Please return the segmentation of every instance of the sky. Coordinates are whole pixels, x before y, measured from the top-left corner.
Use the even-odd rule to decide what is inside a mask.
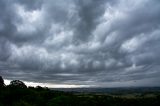
[[[12,80],[20,80],[24,81],[29,85],[43,85],[51,87],[123,87],[146,86],[160,86],[160,33],[160,0],[0,0],[0,75],[4,78],[6,83]]]

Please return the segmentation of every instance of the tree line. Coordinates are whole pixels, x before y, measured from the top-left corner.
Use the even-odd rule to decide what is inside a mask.
[[[15,80],[11,81],[9,85],[5,85],[2,77],[0,77],[0,106],[160,106],[160,94],[158,93],[157,92],[155,96],[145,96],[132,98],[128,97],[126,98],[119,96],[120,97],[110,95],[106,95],[88,94],[81,94],[58,91],[51,90],[47,88],[39,87],[41,86],[33,87],[27,87],[23,82],[19,80]]]

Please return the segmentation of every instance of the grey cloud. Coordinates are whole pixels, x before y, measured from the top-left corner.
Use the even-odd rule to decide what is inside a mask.
[[[40,9],[44,2],[44,0],[37,0],[39,1],[31,0],[15,0],[14,2],[18,3],[24,6],[26,6],[24,7],[28,10]]]
[[[159,19],[160,17],[160,4],[158,0],[125,1],[125,0],[82,0],[46,0],[48,1],[40,0],[36,1],[30,0],[20,0],[10,1],[0,0],[0,74],[8,79],[19,79],[27,81],[36,82],[71,84],[90,85],[106,87],[108,83],[111,86],[132,86],[129,84],[134,84],[134,86],[140,86],[144,81],[143,85],[150,86],[158,85],[156,81],[159,81],[160,70],[159,69],[160,61],[159,57],[160,23]],[[155,83],[151,82],[155,80]]]
[[[77,4],[77,9],[79,17],[80,18],[77,26],[75,30],[76,30],[75,33],[77,39],[78,37],[78,39],[83,41],[84,40],[90,39],[89,38],[89,36],[92,36],[92,29],[93,31],[96,27],[96,26],[99,22],[98,23],[100,16],[101,18],[101,14],[102,16],[105,10],[105,2],[107,1],[101,0],[102,1],[92,0],[87,0],[89,1],[82,0],[78,0],[76,4]]]
[[[10,49],[10,45],[6,40],[1,38],[0,41],[0,60],[2,61],[6,61],[10,55],[11,53]]]

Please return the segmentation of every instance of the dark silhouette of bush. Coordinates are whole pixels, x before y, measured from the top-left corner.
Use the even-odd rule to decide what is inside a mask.
[[[10,82],[9,87],[16,88],[27,88],[27,86],[25,85],[26,84],[19,80],[14,80]]]
[[[29,102],[24,101],[19,101],[15,103],[14,102],[13,106],[36,106],[28,103]]]
[[[5,86],[3,78],[0,76],[0,88],[4,87]]]
[[[148,97],[144,95],[132,98],[128,97],[124,97],[122,96],[123,94],[117,96],[113,95],[108,95],[101,94],[103,95],[92,94],[64,92],[60,91],[51,90],[47,88],[39,87],[41,86],[33,87],[27,87],[23,82],[18,80],[14,80],[13,82],[12,80],[9,86],[6,86],[1,89],[0,90],[0,106],[160,106],[160,92],[154,92],[150,94],[155,96],[150,96]],[[0,82],[3,82],[3,78],[2,81]]]
[[[60,95],[50,100],[47,105],[50,106],[75,106],[76,105],[75,100],[76,102],[76,97],[71,98],[73,97],[70,95],[71,96],[67,95],[69,96],[65,95]]]

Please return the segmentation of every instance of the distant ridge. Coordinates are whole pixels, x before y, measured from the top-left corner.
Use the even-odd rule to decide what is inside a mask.
[[[73,92],[88,93],[138,93],[153,92],[160,92],[160,87],[118,87],[116,88],[51,88],[51,90],[55,90],[69,92]]]

